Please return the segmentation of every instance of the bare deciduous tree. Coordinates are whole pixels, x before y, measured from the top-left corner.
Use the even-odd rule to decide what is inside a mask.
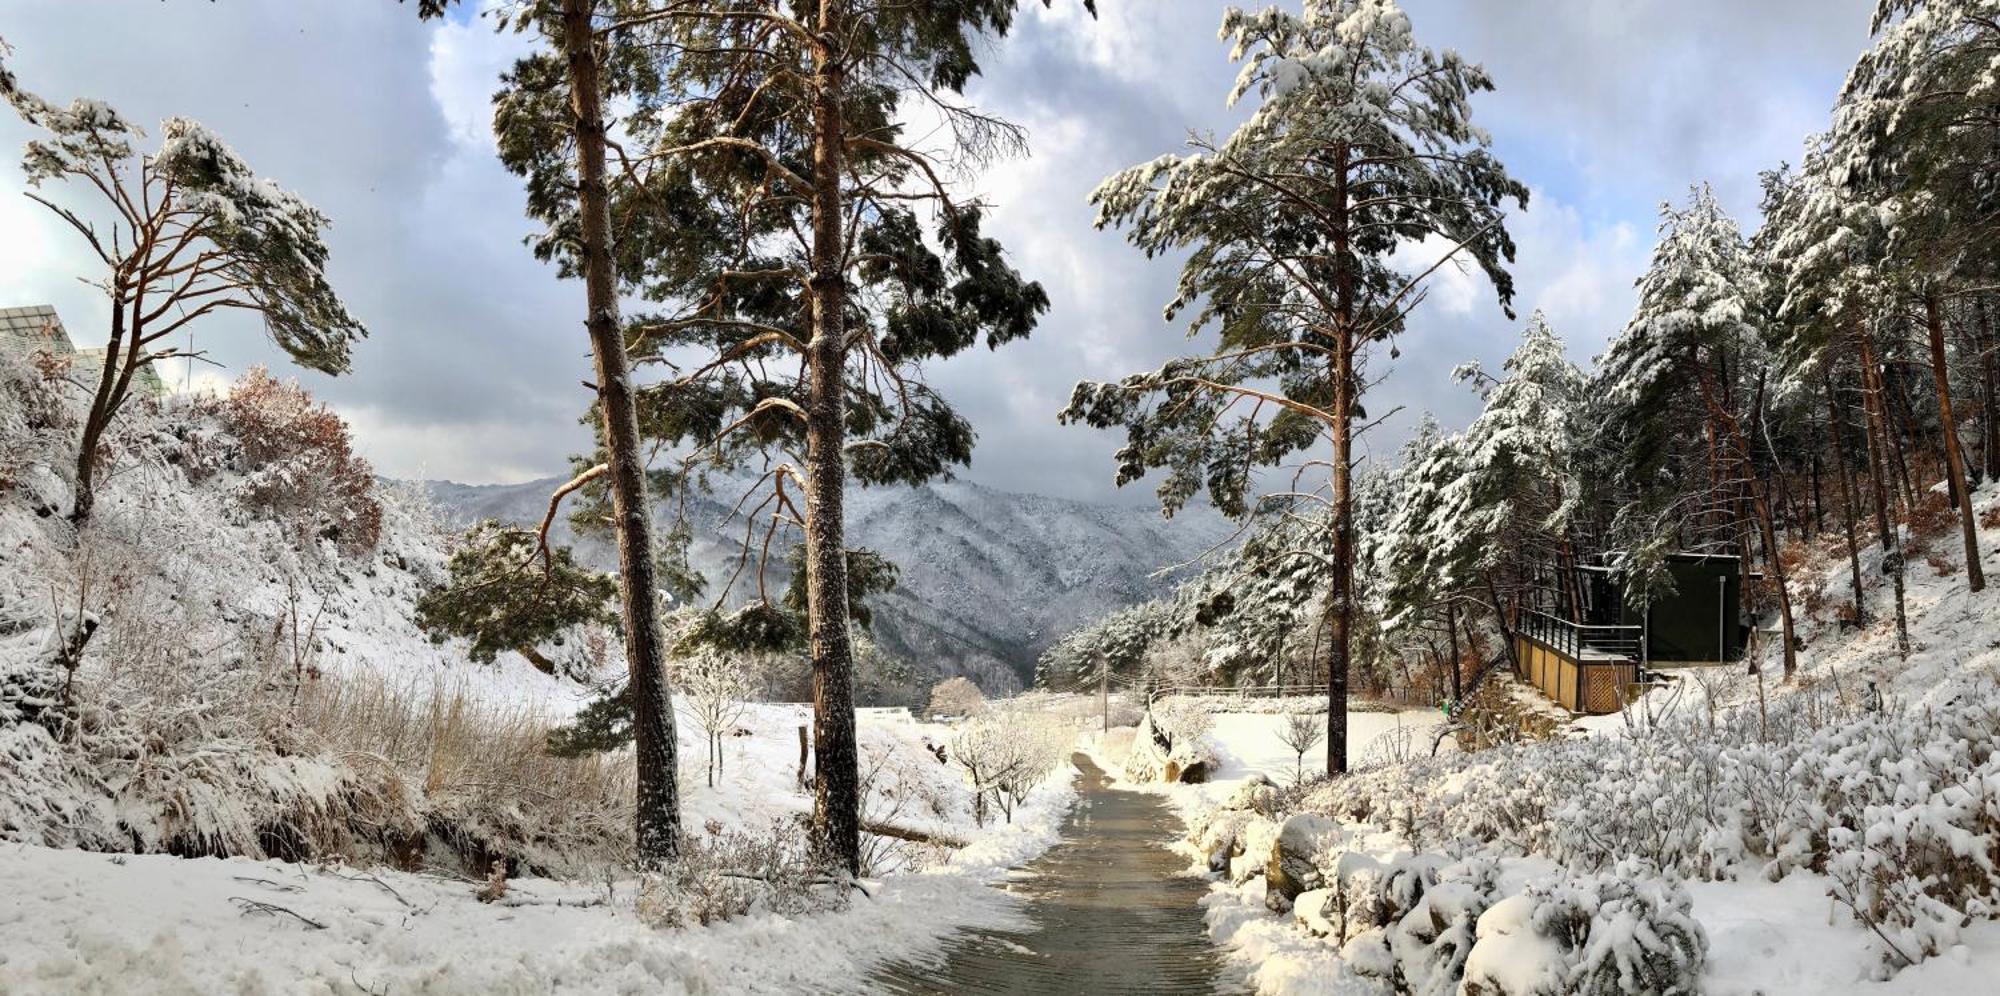
[[[742,717],[751,685],[746,667],[738,656],[703,646],[681,660],[676,667],[676,683],[681,692],[680,701],[696,725],[705,732],[707,745],[707,784],[712,788],[722,771],[723,756],[721,741]]]

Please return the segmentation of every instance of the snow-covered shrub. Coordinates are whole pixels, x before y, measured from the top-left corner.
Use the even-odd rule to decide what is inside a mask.
[[[315,401],[296,381],[279,381],[261,367],[254,367],[235,383],[214,409],[235,438],[240,449],[241,500],[258,515],[282,523],[303,547],[329,540],[343,555],[354,556],[373,550],[381,538],[382,510],[374,495],[374,475],[367,462],[354,453],[347,424],[328,407]]]
[[[699,832],[683,834],[675,860],[643,878],[636,907],[641,918],[652,926],[669,929],[711,924],[762,911],[788,917],[845,907],[851,885],[843,879],[829,878],[824,869],[832,865],[811,849],[809,829],[794,817],[781,817],[759,830],[728,829],[712,821]]]
[[[938,762],[928,751],[915,759],[886,744],[868,743],[861,745],[860,794],[863,826],[904,827],[912,817],[920,822],[947,818],[952,808],[947,792],[922,769]],[[877,833],[864,833],[861,838],[861,873],[868,877],[932,866],[946,860],[952,851],[942,842],[909,839]]]
[[[948,759],[964,771],[973,788],[975,821],[983,827],[990,803],[999,807],[1010,824],[1015,807],[1067,759],[1075,733],[1057,717],[1029,709],[1014,708],[987,712],[965,724],[947,749]]]
[[[77,418],[63,381],[69,361],[42,351],[25,356],[10,350],[0,355],[0,494],[28,488],[30,504],[52,509],[61,496],[45,493],[58,478],[48,467],[36,465],[47,455],[60,452],[64,444],[72,445]]]
[[[1476,938],[1477,923],[1498,896],[1502,871],[1500,862],[1489,856],[1474,856],[1439,867],[1406,914],[1388,931],[1377,935],[1362,935],[1350,943],[1359,950],[1368,937],[1377,937],[1413,996],[1452,996],[1456,994]],[[1395,977],[1386,971],[1365,972],[1384,979]]]
[[[1625,735],[1507,746],[1366,771],[1310,790],[1301,805],[1345,822],[1395,827],[1417,847],[1459,849],[1502,843],[1510,853],[1543,855],[1579,873],[1605,872],[1627,858],[1642,859],[1666,878],[1780,878],[1797,870],[1829,875],[1836,900],[1877,938],[1889,966],[1921,960],[1953,945],[1966,919],[2000,917],[2000,705],[2000,688],[1988,677],[1939,689],[1928,704],[1862,712],[1829,690],[1798,688],[1768,708],[1675,718]]]
[[[1622,996],[1629,994],[1684,994],[1697,992],[1707,950],[1707,937],[1691,914],[1692,904],[1683,887],[1657,878],[1654,870],[1633,863],[1619,873],[1543,880],[1491,906],[1478,920],[1476,940],[1464,964],[1463,991],[1468,996]]]

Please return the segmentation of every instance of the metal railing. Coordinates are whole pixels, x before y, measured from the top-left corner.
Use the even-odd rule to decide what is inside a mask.
[[[1275,685],[1230,686],[1226,687],[1167,685],[1156,686],[1147,695],[1148,704],[1169,696],[1195,696],[1215,698],[1255,699],[1264,698],[1309,697],[1325,698],[1329,692],[1329,686],[1324,682],[1315,684],[1306,683]]]
[[[1621,659],[1637,662],[1642,659],[1644,628],[1638,625],[1589,625],[1577,623],[1538,611],[1523,612],[1519,627],[1522,633],[1575,660],[1587,662],[1593,659]]]

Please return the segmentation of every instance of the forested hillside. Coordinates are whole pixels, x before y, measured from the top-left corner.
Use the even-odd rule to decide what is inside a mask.
[[[990,692],[1014,691],[1031,682],[1033,662],[1058,636],[1099,617],[1167,591],[1181,572],[1155,574],[1190,561],[1231,535],[1229,525],[1209,508],[1191,508],[1168,522],[1143,506],[1090,503],[1007,492],[964,480],[906,489],[857,489],[850,497],[850,526],[857,545],[885,552],[898,568],[898,586],[872,600],[877,607],[870,633],[881,648],[938,677],[968,675]],[[556,480],[501,486],[468,486],[436,481],[425,485],[447,516],[465,526],[488,517],[523,526],[539,523]],[[702,494],[688,498],[688,517],[703,525],[693,546],[692,561],[717,585],[735,568],[744,548],[742,518],[732,514],[733,498],[749,485],[720,477]],[[565,517],[552,530],[558,541],[573,546],[583,561],[604,570],[614,566],[616,554],[602,535],[580,535]],[[780,591],[790,578],[786,562],[772,559],[765,574],[768,588]],[[751,597],[753,590],[739,584],[736,599]]]

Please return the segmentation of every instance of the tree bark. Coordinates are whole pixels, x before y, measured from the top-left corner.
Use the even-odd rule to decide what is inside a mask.
[[[1330,778],[1344,774],[1350,769],[1347,745],[1347,711],[1351,645],[1353,552],[1352,545],[1351,450],[1354,331],[1356,286],[1351,247],[1348,165],[1351,151],[1343,146],[1336,154],[1333,218],[1336,312],[1334,318],[1333,451],[1333,585],[1329,609],[1333,622],[1328,667],[1328,720],[1326,772]]]
[[[1969,591],[1976,592],[1983,590],[1985,582],[1969,485],[1952,400],[1942,320],[1937,292],[1933,289],[1926,294],[1924,303],[1932,369],[1938,400],[1950,490],[1955,493],[1962,529]]]
[[[1716,387],[1713,371],[1698,363],[1699,377],[1711,415],[1742,462],[1745,483],[1775,583],[1779,603],[1783,652],[1783,674],[1788,679],[1794,675],[1797,666],[1794,623],[1786,574],[1777,540],[1772,511],[1763,482],[1756,472],[1751,450],[1740,423],[1724,405]],[[1747,576],[1748,552],[1746,548],[1743,564]]]
[[[674,721],[660,621],[652,522],[629,360],[620,326],[605,162],[606,138],[593,20],[594,0],[562,0],[563,43],[568,66],[577,153],[581,239],[579,253],[587,300],[586,324],[594,355],[619,559],[622,618],[634,729],[637,777],[635,838],[639,863],[652,867],[671,860],[678,853],[680,824]]]
[[[848,587],[844,531],[846,300],[841,180],[846,135],[842,104],[846,70],[833,46],[841,42],[844,0],[820,0],[813,58],[812,233],[810,282],[812,334],[808,344],[806,574],[813,684],[816,777],[813,825],[821,847],[852,876],[860,873],[859,779],[852,683],[853,659],[848,623]]]
[[[1866,618],[1863,580],[1859,557],[1855,518],[1858,503],[1849,464],[1844,422],[1834,391],[1834,383],[1829,369],[1823,365],[1821,371],[1829,418],[1829,428],[1832,439],[1837,471],[1842,487],[1843,510],[1842,519],[1851,574],[1854,616],[1857,627],[1866,625]]]
[[[1870,425],[1869,450],[1880,542],[1884,551],[1882,569],[1892,577],[1899,655],[1906,660],[1910,649],[1905,598],[1904,564],[1899,533],[1889,514],[1889,494],[1885,481],[1887,461],[1884,451],[1889,445],[1890,430],[1883,403],[1881,371],[1876,358],[1872,337],[1864,321],[1858,323],[1864,384],[1864,404]]]
[[[1984,296],[1974,298],[1977,331],[1976,348],[1978,352],[1982,401],[1982,455],[1984,466],[1984,476],[1989,480],[2000,479],[2000,373],[1996,373],[1996,362],[1989,319]]]
[[[121,354],[129,331],[126,324],[125,301],[126,292],[123,282],[114,277],[112,297],[113,311],[111,332],[98,382],[83,428],[75,466],[73,503],[70,520],[78,526],[88,521],[94,509],[95,497],[95,473],[102,436],[120,399],[116,395]]]

